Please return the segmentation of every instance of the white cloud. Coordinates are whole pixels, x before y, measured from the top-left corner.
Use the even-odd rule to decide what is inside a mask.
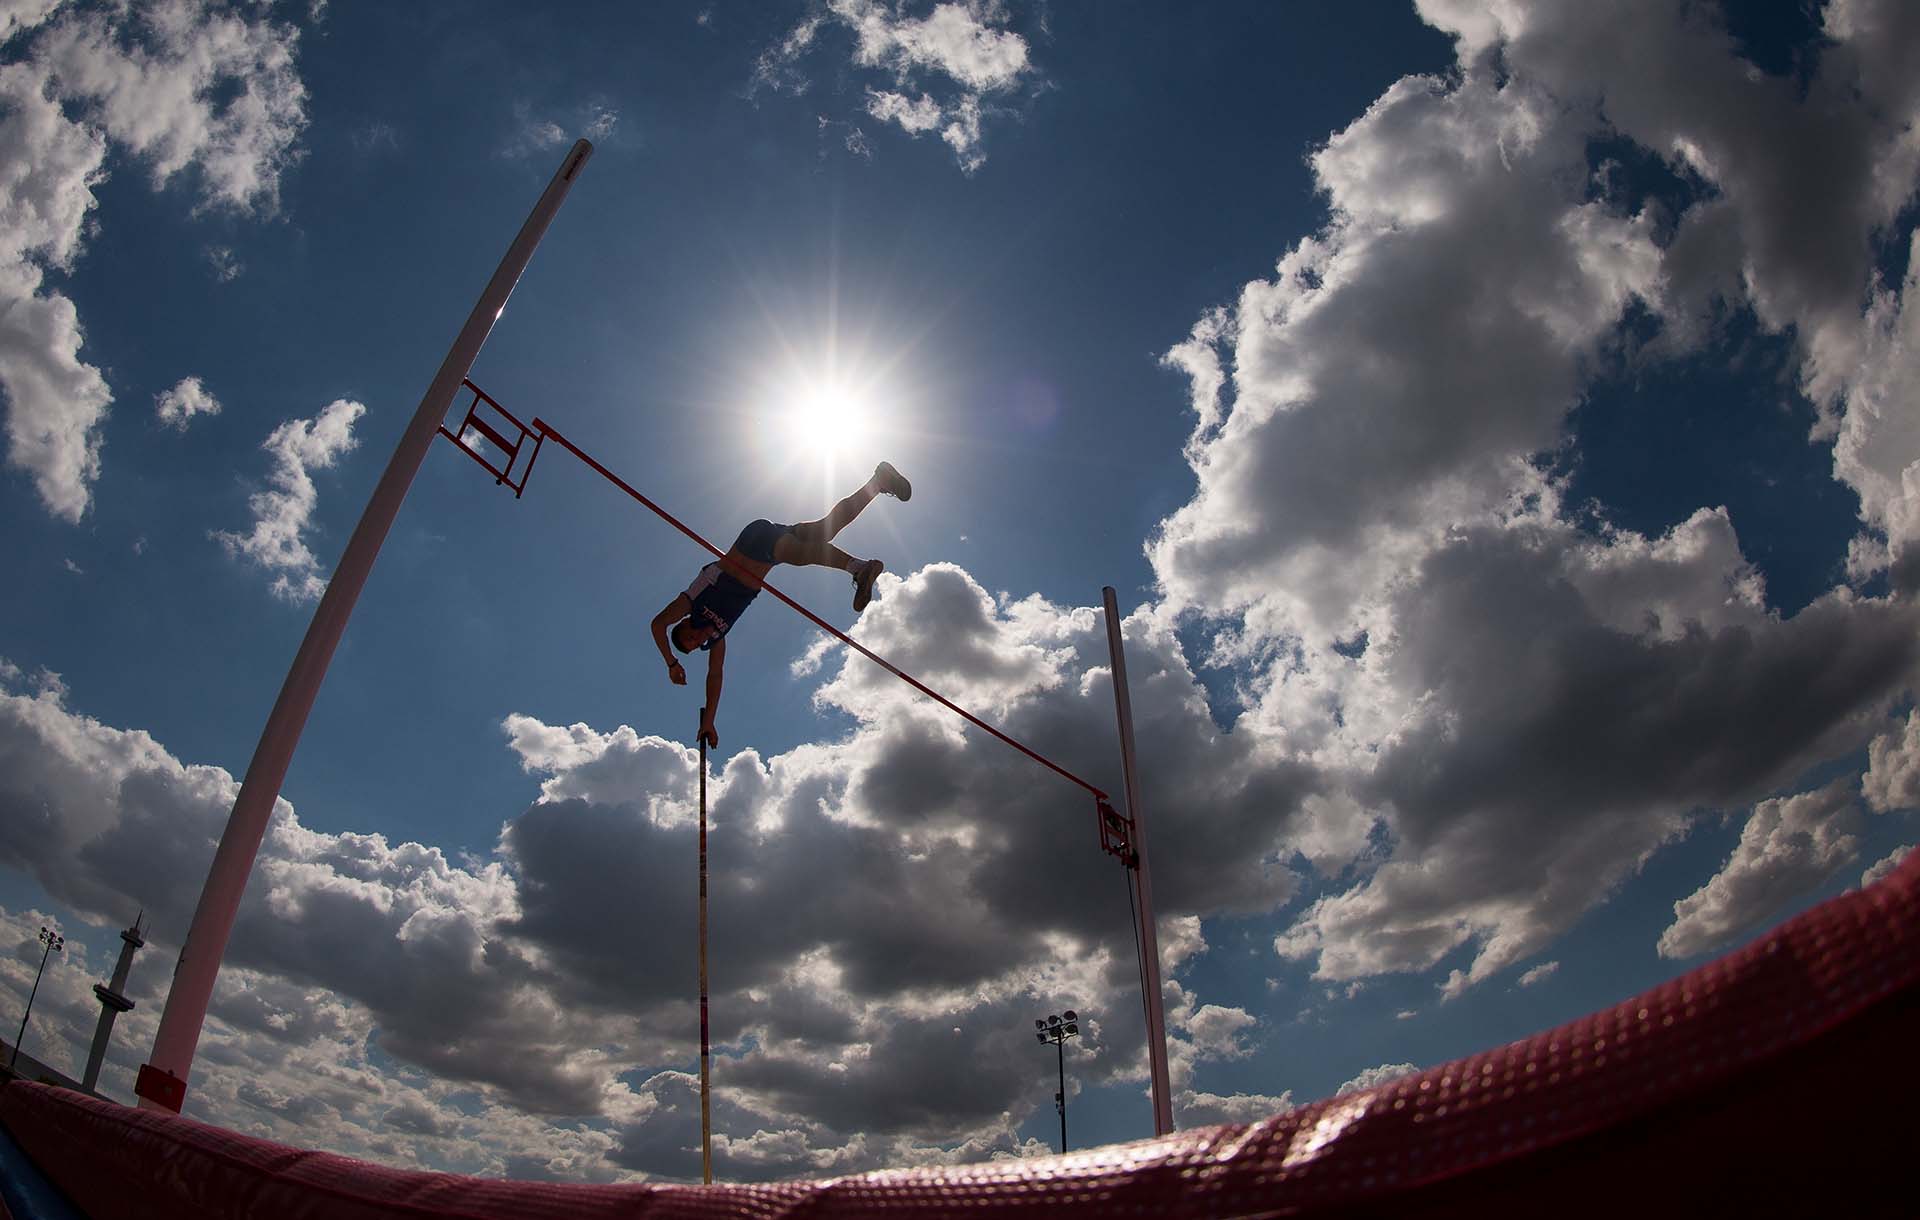
[[[1517,494],[1535,494],[1526,459],[1556,444],[1563,419],[1577,399],[1581,373],[1631,302],[1658,296],[1658,258],[1645,217],[1614,213],[1585,198],[1585,142],[1561,123],[1555,100],[1517,80],[1503,85],[1476,71],[1452,87],[1426,78],[1403,79],[1312,159],[1335,219],[1321,238],[1304,240],[1280,261],[1278,279],[1247,284],[1230,316],[1209,312],[1167,360],[1194,373],[1198,423],[1188,451],[1200,484],[1197,497],[1162,524],[1149,552],[1173,606],[1248,613],[1256,631],[1282,618],[1322,638],[1364,630],[1365,602],[1457,525],[1499,522]],[[1221,403],[1220,349],[1232,353],[1232,408]],[[1508,269],[1498,278],[1481,274],[1489,264]]]
[[[64,96],[76,100],[111,138],[148,162],[156,187],[192,166],[199,169],[204,202],[245,212],[277,209],[280,174],[300,157],[294,144],[306,124],[306,91],[293,62],[299,31],[268,20],[253,20],[195,0],[169,0],[125,18],[119,13],[78,14],[51,25],[36,51]]]
[[[1869,808],[1878,813],[1920,807],[1920,710],[1909,712],[1904,728],[1887,732],[1869,743],[1869,767],[1862,781],[1864,797]]]
[[[1340,1086],[1332,1095],[1336,1097],[1374,1089],[1393,1080],[1418,1073],[1421,1069],[1412,1063],[1401,1062],[1383,1064],[1366,1069]]]
[[[1198,1054],[1204,1057],[1228,1059],[1245,1057],[1251,1051],[1241,1041],[1242,1036],[1257,1025],[1257,1019],[1243,1009],[1209,1004],[1199,1006],[1182,1023]]]
[[[978,93],[1015,89],[1029,69],[1028,46],[1021,36],[993,27],[1005,19],[1004,10],[994,3],[939,3],[925,18],[911,18],[875,0],[830,0],[829,11],[856,31],[857,42],[853,61],[864,66],[885,68],[904,81],[923,68],[949,77]]]
[[[1787,620],[1766,606],[1764,572],[1744,555],[1733,515],[1708,504],[1645,536],[1609,525],[1605,504],[1570,512],[1548,466],[1596,375],[1615,366],[1636,318],[1662,328],[1638,359],[1683,357],[1708,333],[1717,309],[1750,305],[1768,327],[1793,330],[1808,392],[1844,410],[1842,356],[1863,350],[1873,236],[1912,189],[1903,125],[1914,93],[1883,46],[1830,48],[1811,94],[1752,71],[1705,12],[1682,5],[1525,7],[1427,3],[1422,14],[1460,35],[1456,75],[1401,79],[1311,158],[1330,219],[1224,308],[1208,310],[1164,360],[1191,380],[1193,497],[1163,522],[1147,548],[1170,613],[1216,632],[1210,661],[1229,669],[1244,708],[1231,733],[1316,770],[1314,802],[1338,791],[1339,843],[1369,836],[1375,847],[1276,938],[1275,949],[1331,982],[1434,969],[1463,948],[1473,956],[1437,982],[1448,997],[1540,952],[1706,810],[1746,807],[1868,744],[1915,686],[1917,606],[1908,598],[1833,591]],[[1696,190],[1679,204],[1629,198],[1589,162],[1593,140],[1638,141]],[[1920,37],[1904,17],[1878,36]]]
[[[1890,569],[1898,586],[1910,592],[1920,587],[1920,426],[1911,407],[1910,388],[1920,377],[1920,265],[1920,251],[1910,241],[1908,275],[1898,294],[1886,289],[1876,290],[1867,314],[1861,359],[1852,371],[1834,447],[1834,475],[1859,493],[1862,528],[1849,557],[1849,577],[1858,582]]]
[[[884,75],[893,88],[866,87],[864,109],[871,117],[896,124],[912,138],[937,131],[964,173],[971,174],[984,165],[983,119],[1002,112],[986,99],[1008,96],[1035,86],[1037,78],[1026,39],[1008,28],[1005,6],[985,0],[935,4],[924,17],[909,16],[902,8],[871,0],[832,0],[810,14],[758,58],[753,86],[802,93],[810,83],[799,62],[818,47],[823,26],[852,32],[851,64]]]
[[[925,94],[916,99],[910,99],[901,94],[889,91],[869,90],[866,110],[869,114],[883,121],[895,122],[910,134],[918,135],[941,126],[943,111],[939,104]]]
[[[1883,726],[1885,710],[1914,679],[1913,608],[1834,593],[1786,621],[1751,608],[1716,632],[1699,624],[1699,616],[1730,613],[1724,599],[1706,603],[1680,638],[1619,630],[1602,620],[1578,589],[1619,573],[1568,527],[1464,532],[1404,577],[1375,622],[1375,638],[1357,661],[1315,649],[1310,663],[1331,669],[1332,696],[1293,669],[1281,675],[1249,718],[1285,725],[1300,739],[1315,722],[1338,717],[1320,754],[1359,761],[1356,791],[1365,807],[1383,809],[1391,855],[1358,885],[1317,899],[1275,943],[1282,956],[1314,961],[1317,977],[1337,980],[1432,968],[1463,945],[1476,946],[1474,960],[1443,984],[1450,996],[1539,952],[1626,879],[1651,853],[1683,834],[1700,808],[1728,808],[1788,784],[1814,764],[1858,750]],[[1623,603],[1602,595],[1598,612],[1629,621]],[[1715,590],[1721,582],[1690,577],[1685,584]]]
[[[218,414],[221,409],[220,402],[206,389],[199,377],[186,377],[170,389],[155,397],[156,417],[162,425],[183,433],[196,416]]]
[[[1738,933],[1759,924],[1788,901],[1819,885],[1858,855],[1860,822],[1851,780],[1839,779],[1819,790],[1761,802],[1753,810],[1735,850],[1724,867],[1705,886],[1674,904],[1675,920],[1659,938],[1658,951],[1664,958],[1689,958],[1727,945]]]
[[[1913,849],[1912,844],[1896,848],[1886,856],[1872,864],[1863,872],[1860,882],[1862,888],[1870,886],[1892,873],[1903,862]]]
[[[1259,1028],[1260,1020],[1243,1008],[1201,1003],[1189,989],[1175,981],[1164,985],[1170,1098],[1176,1126],[1183,1128],[1213,1124],[1251,1122],[1284,1112],[1293,1106],[1290,1090],[1277,1095],[1246,1091],[1223,1094],[1201,1089],[1195,1081],[1199,1065],[1228,1063],[1248,1057],[1254,1049],[1247,1042]],[[1185,932],[1197,936],[1199,921],[1195,918]],[[1138,1065],[1138,1075],[1145,1078],[1144,1062]]]
[[[499,154],[507,158],[520,158],[548,152],[570,144],[574,138],[569,127],[550,118],[536,116],[530,104],[523,101],[513,106],[514,121]],[[619,121],[618,111],[603,104],[593,103],[578,108],[573,126],[582,136],[596,142],[604,142],[613,136]]]
[[[1557,960],[1543,963],[1527,970],[1518,979],[1519,986],[1530,987],[1545,981],[1558,971],[1560,964]]]
[[[0,69],[0,292],[0,388],[6,395],[7,464],[28,473],[49,513],[75,523],[86,513],[101,466],[101,429],[113,397],[98,369],[81,358],[84,333],[73,301],[43,283],[48,271],[69,271],[78,255],[111,147],[146,161],[156,188],[189,168],[197,170],[202,204],[250,214],[276,207],[280,173],[298,157],[295,141],[305,124],[305,91],[293,64],[298,32],[263,16],[231,13],[188,0],[171,0],[136,10],[114,6],[95,11],[36,4],[11,5],[0,28],[14,54]]]
[[[85,219],[96,201],[91,189],[103,178],[107,141],[101,132],[67,120],[42,70],[28,61],[0,65],[0,206],[7,223],[0,227],[0,384],[7,398],[8,465],[28,472],[49,513],[76,523],[87,509],[100,468],[100,431],[112,395],[98,370],[78,358],[83,339],[76,308],[64,294],[42,290],[45,270],[68,270],[80,249]]]
[[[248,500],[255,522],[246,535],[216,530],[211,535],[234,557],[246,559],[275,575],[270,589],[276,597],[295,602],[316,600],[326,589],[319,562],[308,546],[307,537],[317,503],[317,493],[310,471],[329,467],[358,444],[351,430],[366,408],[360,403],[342,399],[332,402],[311,420],[289,420],[275,429],[261,446],[274,458],[269,489],[254,493]]]
[[[205,252],[208,263],[217,282],[229,283],[245,272],[245,264],[238,259],[231,247],[223,246],[208,246]]]
[[[1596,4],[1553,10],[1422,2],[1423,14],[1461,37],[1463,59],[1476,58],[1498,44],[1500,56],[1564,96],[1596,103],[1613,127],[1711,186],[1714,195],[1685,210],[1666,259],[1676,311],[1668,323],[1681,337],[1696,334],[1717,300],[1749,304],[1770,329],[1794,332],[1803,357],[1802,384],[1824,413],[1820,434],[1837,433],[1834,474],[1860,494],[1863,527],[1849,569],[1857,581],[1900,561],[1920,538],[1920,433],[1903,391],[1919,372],[1913,259],[1899,293],[1880,285],[1873,273],[1873,241],[1885,234],[1920,182],[1920,87],[1902,67],[1920,46],[1920,22],[1900,0],[1838,0],[1823,9],[1825,47],[1807,81],[1761,73],[1733,54],[1725,30],[1683,5],[1635,6]],[[1920,550],[1915,550],[1898,581],[1907,589],[1920,588]]]
[[[4,44],[20,32],[33,29],[44,21],[61,4],[63,0],[5,0],[0,6],[0,44]]]
[[[567,142],[567,131],[552,120],[535,118],[528,103],[515,104],[514,111],[515,124],[501,150],[501,155],[507,157],[519,157],[556,148]]]

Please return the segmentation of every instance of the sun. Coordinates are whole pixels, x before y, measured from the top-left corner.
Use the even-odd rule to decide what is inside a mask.
[[[782,411],[785,433],[795,452],[830,458],[863,450],[871,438],[874,426],[874,407],[868,396],[857,387],[837,381],[822,381],[805,384],[795,389]]]

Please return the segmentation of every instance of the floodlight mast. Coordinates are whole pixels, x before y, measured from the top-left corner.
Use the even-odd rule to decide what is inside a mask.
[[[182,947],[149,1064],[142,1066],[136,1088],[141,1108],[179,1111],[212,991],[245,887],[295,749],[331,659],[387,533],[457,391],[539,243],[592,152],[591,142],[581,139],[572,146],[489,281],[445,357],[379,481],[328,584],[257,744]]]

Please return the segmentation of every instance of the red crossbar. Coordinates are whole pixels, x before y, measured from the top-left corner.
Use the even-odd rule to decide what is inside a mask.
[[[769,583],[759,580],[759,586],[789,606],[823,630],[967,721],[1090,793],[1100,802],[1108,801],[1108,794],[958,705],[860,643]],[[724,552],[608,469],[541,418],[536,417],[532,425],[535,430],[554,440],[603,477],[721,560],[727,559]]]

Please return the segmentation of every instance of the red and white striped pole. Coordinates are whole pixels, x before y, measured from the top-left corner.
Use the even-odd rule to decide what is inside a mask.
[[[437,372],[376,487],[322,597],[256,747],[183,945],[149,1062],[141,1067],[136,1087],[141,1108],[180,1110],[213,987],[247,882],[293,754],[333,654],[388,531],[457,391],[540,241],[593,150],[584,138],[574,144],[492,276]]]
[[[1138,946],[1141,962],[1151,1082],[1156,1136],[1174,1132],[1172,1115],[1163,1003],[1143,810],[1136,780],[1134,733],[1116,593],[1109,585],[1103,592],[1122,759],[1127,812],[1132,821],[1131,842],[1139,897]]]

